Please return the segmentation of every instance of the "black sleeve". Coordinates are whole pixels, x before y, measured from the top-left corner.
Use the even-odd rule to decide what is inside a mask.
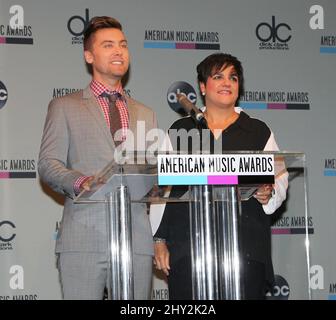
[[[175,222],[170,221],[169,217],[173,216],[174,212],[176,209],[176,202],[167,202],[164,211],[160,224],[154,236],[155,237],[166,239],[169,239],[169,232],[170,228]],[[172,186],[172,189],[169,196],[171,198],[179,198],[185,194],[188,190],[188,186]]]

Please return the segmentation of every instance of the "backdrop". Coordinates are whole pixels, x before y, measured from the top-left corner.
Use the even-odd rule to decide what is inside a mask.
[[[336,2],[332,0],[282,0],[213,0],[169,1],[147,0],[98,1],[78,0],[68,1],[22,0],[12,1],[0,0],[0,299],[61,299],[54,254],[55,237],[61,216],[63,199],[41,184],[37,172],[37,158],[48,104],[51,99],[85,87],[91,79],[84,65],[82,42],[83,28],[91,17],[98,15],[109,15],[121,20],[128,40],[132,59],[129,80],[125,88],[127,94],[153,108],[157,113],[160,127],[166,130],[179,115],[173,110],[176,105],[176,92],[184,92],[196,105],[202,106],[197,86],[195,66],[205,57],[218,50],[235,55],[243,62],[246,93],[240,104],[250,115],[262,119],[272,128],[281,150],[302,151],[306,154],[309,219],[304,219],[303,200],[304,191],[299,188],[290,195],[293,205],[287,205],[286,213],[273,225],[273,239],[276,250],[275,263],[278,289],[272,299],[307,298],[295,288],[304,288],[311,279],[312,299],[334,299],[336,292],[336,258],[332,244],[336,242],[335,226],[336,222],[335,185],[336,181],[335,96],[336,88],[334,78],[336,63]],[[153,299],[168,299],[168,293],[164,278],[154,276]],[[301,232],[308,226],[310,236],[310,261],[305,266],[304,239]],[[282,256],[292,258],[296,269],[288,276],[281,266]],[[298,249],[289,250],[289,243],[299,243]],[[153,223],[157,224],[160,217],[155,217]]]

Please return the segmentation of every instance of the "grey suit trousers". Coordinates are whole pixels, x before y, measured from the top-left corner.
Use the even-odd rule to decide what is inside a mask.
[[[103,253],[83,252],[64,252],[58,254],[58,267],[60,272],[60,276],[63,299],[68,300],[102,300],[104,296],[104,288],[108,286],[107,267],[107,255]],[[151,291],[152,263],[152,256],[135,254],[133,256],[134,280],[134,300],[149,300]]]

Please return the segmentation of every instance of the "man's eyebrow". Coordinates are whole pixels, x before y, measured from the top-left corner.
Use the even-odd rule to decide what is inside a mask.
[[[127,43],[127,41],[128,40],[124,39],[119,41],[113,40],[104,40],[100,43],[102,44],[107,43]]]

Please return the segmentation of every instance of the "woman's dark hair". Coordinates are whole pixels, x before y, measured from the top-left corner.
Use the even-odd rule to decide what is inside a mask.
[[[240,61],[235,57],[229,54],[225,53],[214,53],[205,58],[203,61],[198,64],[196,69],[197,71],[197,76],[198,82],[206,84],[207,79],[223,69],[225,69],[230,66],[233,66],[238,76],[239,86],[238,99],[236,103],[237,105],[240,97],[244,95],[244,83],[243,68]]]

